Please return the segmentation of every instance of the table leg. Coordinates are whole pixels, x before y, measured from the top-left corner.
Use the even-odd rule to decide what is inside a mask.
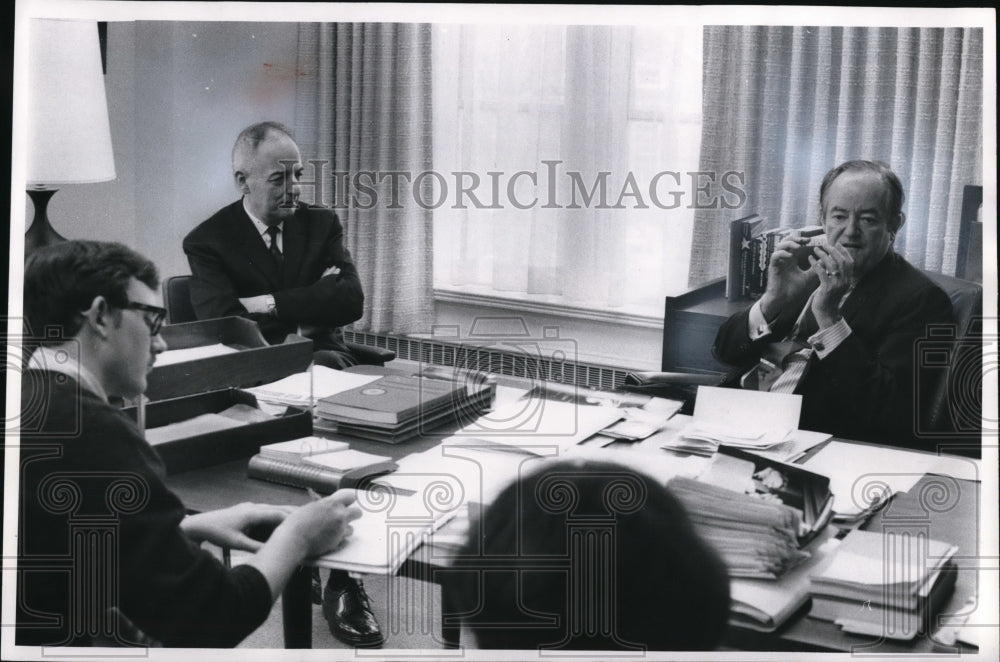
[[[282,615],[285,649],[311,648],[312,624],[311,579],[311,568],[299,566],[293,573],[282,594]]]

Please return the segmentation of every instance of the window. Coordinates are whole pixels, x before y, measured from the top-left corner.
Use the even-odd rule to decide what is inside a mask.
[[[662,315],[663,296],[686,289],[695,194],[709,180],[696,174],[701,126],[701,29],[673,27],[437,25],[434,40],[434,161],[436,173],[434,270],[435,288],[657,317]]]

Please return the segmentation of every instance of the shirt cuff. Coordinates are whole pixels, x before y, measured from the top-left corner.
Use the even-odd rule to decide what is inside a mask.
[[[817,355],[821,360],[831,353],[850,335],[852,331],[845,319],[842,318],[832,326],[820,330],[808,338],[808,342],[811,344]]]
[[[759,300],[749,309],[748,322],[748,333],[751,341],[755,341],[771,333],[771,328],[761,310],[761,305]]]

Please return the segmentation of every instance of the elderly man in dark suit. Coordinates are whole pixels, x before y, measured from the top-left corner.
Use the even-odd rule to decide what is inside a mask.
[[[182,244],[192,270],[191,301],[199,319],[237,315],[255,320],[269,343],[281,343],[288,334],[297,333],[313,340],[317,363],[340,369],[357,363],[344,343],[339,326],[353,322],[362,316],[363,294],[358,272],[343,242],[343,230],[335,213],[328,209],[299,202],[299,187],[303,169],[300,152],[289,128],[275,122],[263,122],[245,128],[236,139],[232,155],[234,181],[243,198],[223,208],[189,233]],[[335,637],[354,646],[379,645],[384,639],[362,584],[340,571],[332,571],[322,597],[323,612]]]
[[[318,362],[333,367],[346,367],[356,363],[345,345],[339,327],[361,318],[364,297],[357,270],[343,242],[343,231],[336,214],[329,209],[298,202],[302,168],[300,152],[288,128],[274,122],[262,122],[242,130],[233,149],[233,171],[236,185],[243,198],[225,207],[190,232],[182,244],[193,274],[190,287],[192,304],[200,319],[239,315],[255,320],[269,343],[281,343],[289,333],[300,333],[314,341]]]
[[[827,173],[820,187],[820,221],[826,233],[826,244],[810,249],[807,239],[795,234],[777,245],[769,263],[767,288],[763,296],[748,309],[731,317],[719,330],[713,350],[718,360],[741,367],[730,379],[730,384],[776,392],[794,392],[803,395],[801,426],[845,437],[906,446],[918,445],[915,420],[923,403],[916,402],[916,342],[926,336],[927,325],[953,322],[952,306],[946,294],[893,250],[893,242],[906,217],[902,213],[903,189],[898,178],[885,163],[862,160],[846,162]],[[804,252],[809,265],[801,263]]]

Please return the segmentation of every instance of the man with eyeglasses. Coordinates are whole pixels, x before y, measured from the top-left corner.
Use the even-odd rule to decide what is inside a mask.
[[[27,646],[124,646],[220,647],[236,645],[265,620],[273,603],[301,561],[336,548],[351,532],[350,521],[360,516],[352,491],[344,490],[302,507],[245,504],[188,516],[181,502],[163,483],[164,465],[130,418],[108,402],[112,398],[136,399],[145,391],[148,372],[166,345],[159,333],[165,314],[160,298],[155,265],[121,244],[71,240],[35,252],[26,264],[24,286],[26,340],[37,345],[22,376],[16,644]],[[199,545],[204,541],[254,552],[243,564],[228,568]],[[252,539],[249,533],[274,528],[265,543]]]

